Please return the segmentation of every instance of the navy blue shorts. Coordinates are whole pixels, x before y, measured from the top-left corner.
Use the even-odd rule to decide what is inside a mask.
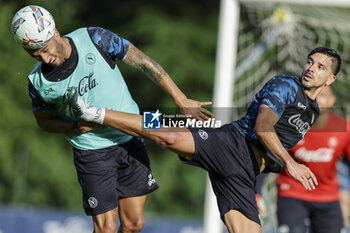
[[[96,150],[81,150],[74,148],[74,160],[78,176],[78,179],[83,191],[83,205],[86,214],[95,216],[99,214],[104,213],[117,207],[119,199],[125,197],[133,197],[145,195],[156,190],[158,186],[153,178],[151,173],[150,164],[143,139],[133,137],[130,141],[124,144]]]
[[[228,124],[216,129],[206,128],[190,128],[195,142],[195,149],[194,160],[190,164],[199,166],[208,171],[212,186],[217,199],[218,206],[221,217],[230,210],[239,210],[248,218],[260,224],[259,214],[256,202],[255,191],[255,182],[257,174],[259,174],[259,168],[253,152],[248,142],[243,135],[240,134],[232,124]]]
[[[277,215],[279,228],[278,232],[295,233],[303,233],[307,232],[307,228],[311,228],[312,233],[340,233],[343,226],[343,219],[340,205],[339,201],[327,202],[311,202],[293,198],[283,197],[279,197],[277,203]]]

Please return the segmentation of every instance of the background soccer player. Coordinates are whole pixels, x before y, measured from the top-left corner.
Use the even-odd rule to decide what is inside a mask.
[[[294,159],[299,163],[304,164],[310,168],[317,178],[319,184],[317,189],[310,191],[306,191],[301,184],[292,178],[284,168],[277,178],[278,191],[277,214],[280,232],[299,233],[306,233],[305,221],[309,217],[311,227],[313,233],[340,233],[343,223],[342,213],[339,201],[339,183],[337,176],[336,164],[343,154],[347,160],[350,160],[350,123],[344,118],[331,111],[336,99],[330,86],[326,86],[317,98],[320,109],[320,115],[311,129],[306,135],[290,152]]]

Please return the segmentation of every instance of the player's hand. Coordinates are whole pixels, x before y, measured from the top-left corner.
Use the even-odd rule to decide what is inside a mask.
[[[315,175],[314,174],[308,167],[303,164],[300,164],[296,162],[294,161],[295,160],[291,161],[286,164],[286,168],[291,176],[296,180],[300,182],[305,188],[305,189],[310,190],[315,189],[315,186],[318,185],[318,182]]]
[[[208,120],[208,119],[213,117],[215,115],[208,110],[202,107],[203,106],[211,105],[213,103],[211,102],[201,102],[190,99],[186,99],[181,102],[181,106],[179,106],[181,113],[187,117],[185,118],[190,118],[202,121]]]

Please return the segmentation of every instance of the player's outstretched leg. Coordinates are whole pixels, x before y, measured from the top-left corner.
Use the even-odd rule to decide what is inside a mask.
[[[170,149],[183,158],[191,160],[195,151],[194,141],[192,134],[188,129],[182,128],[172,128],[150,129],[143,129],[142,116],[140,115],[116,111],[89,105],[79,96],[78,91],[74,88],[69,88],[65,96],[65,100],[72,109],[68,111],[72,114],[74,118],[95,122],[113,127],[126,133],[133,136],[147,138],[166,148]]]

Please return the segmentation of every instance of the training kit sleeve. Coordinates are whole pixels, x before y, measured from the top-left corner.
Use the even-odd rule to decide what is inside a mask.
[[[296,84],[295,77],[290,77],[286,78],[283,76],[277,76],[270,80],[263,88],[258,94],[258,98],[262,100],[260,104],[264,104],[268,106],[277,113],[278,116],[281,117],[285,110],[286,106],[294,102],[296,95],[298,91],[298,85]]]
[[[123,60],[128,50],[129,45],[129,41],[106,29],[99,27],[88,27],[88,32],[93,42],[99,50],[103,52],[108,58],[115,60],[115,59],[122,60]]]

